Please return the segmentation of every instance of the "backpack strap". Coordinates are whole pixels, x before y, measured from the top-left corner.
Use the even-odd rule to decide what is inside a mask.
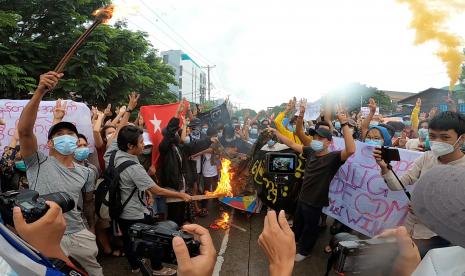
[[[127,160],[120,164],[116,169],[118,173],[118,177],[119,179],[119,175],[127,168],[133,165],[137,164],[137,162],[131,160]],[[124,209],[137,190],[137,185],[132,191],[128,198],[125,201],[122,206],[123,211]],[[113,154],[112,153],[113,160],[114,158]],[[116,152],[114,153],[115,155],[116,153]]]
[[[109,163],[109,167],[114,167],[115,156],[116,156],[117,151],[113,151],[110,156]]]

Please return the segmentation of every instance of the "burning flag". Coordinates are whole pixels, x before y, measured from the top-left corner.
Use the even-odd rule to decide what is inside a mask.
[[[222,159],[221,162],[222,167],[221,170],[221,176],[216,189],[214,192],[206,192],[207,197],[208,196],[213,196],[220,195],[224,196],[231,197],[233,196],[232,191],[231,180],[233,176],[233,174],[230,170],[231,165],[231,161],[227,159]]]
[[[447,31],[444,25],[448,15],[447,10],[438,10],[439,4],[438,2],[435,6],[435,1],[427,0],[398,0],[399,2],[408,4],[413,16],[410,27],[416,30],[415,44],[417,45],[425,43],[429,41],[437,41],[440,45],[436,54],[446,66],[448,75],[450,80],[450,85],[449,90],[452,91],[460,76],[462,70],[461,66],[465,59],[463,52],[462,54],[461,38],[453,33]],[[446,6],[455,7],[459,2],[451,1],[440,2],[443,9],[447,8]]]
[[[214,221],[214,223],[210,225],[210,228],[215,229],[221,229],[225,230],[230,228],[230,220],[229,222],[230,217],[228,213],[227,212],[223,212],[221,218],[218,219]]]

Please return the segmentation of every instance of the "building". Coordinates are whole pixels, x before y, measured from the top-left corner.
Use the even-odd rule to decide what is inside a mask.
[[[179,50],[171,50],[167,51],[161,52],[163,62],[172,66],[175,72],[175,77],[177,81],[177,85],[169,85],[169,90],[180,98],[185,97],[188,101],[196,103],[204,103],[206,99],[206,91],[207,83],[206,74],[200,66],[187,54]]]
[[[411,96],[415,95],[417,93],[408,92],[390,91],[385,90],[381,90],[381,92],[382,92],[390,98],[392,103],[395,104],[396,104],[400,101]]]
[[[429,89],[423,91],[411,96],[399,101],[398,104],[408,106],[410,110],[415,106],[417,99],[420,98],[422,102],[421,112],[425,112],[428,113],[433,107],[437,107],[439,111],[447,111],[449,108],[446,102],[447,97],[449,92],[447,86],[446,89],[429,88]],[[457,108],[460,113],[465,113],[465,104],[463,100],[458,100],[458,104]],[[453,96],[457,92],[453,92]]]

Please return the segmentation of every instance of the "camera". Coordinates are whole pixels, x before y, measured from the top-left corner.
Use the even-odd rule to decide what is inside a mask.
[[[385,146],[381,147],[381,156],[387,165],[388,164],[392,161],[400,161],[400,159],[399,150],[395,148],[383,147]]]
[[[336,259],[334,264],[334,268],[337,273],[344,273],[344,275],[374,275],[385,272],[386,273],[391,271],[395,258],[400,253],[395,239],[391,238],[389,239],[350,240],[340,241],[335,249]]]
[[[199,250],[200,244],[198,241],[194,240],[194,236],[179,229],[178,225],[172,221],[164,221],[156,223],[155,225],[149,225],[141,223],[137,223],[131,226],[129,230],[129,235],[131,239],[132,247],[137,256],[142,257],[148,257],[152,256],[152,252],[157,249],[163,252],[161,259],[162,262],[170,264],[177,264],[176,257],[172,247],[172,239],[177,236],[181,237],[185,242],[191,257],[199,256],[200,252]]]
[[[13,208],[17,206],[21,208],[22,213],[27,223],[31,223],[39,219],[48,211],[49,207],[46,203],[46,201],[52,201],[58,204],[62,209],[63,214],[75,208],[75,202],[66,192],[57,192],[39,196],[38,192],[31,190],[20,190],[18,191],[10,191],[0,194],[0,212],[4,221],[9,225],[13,226]]]
[[[295,173],[296,169],[297,161],[297,156],[292,153],[280,153],[270,152],[266,154],[266,172],[272,174],[290,175]]]

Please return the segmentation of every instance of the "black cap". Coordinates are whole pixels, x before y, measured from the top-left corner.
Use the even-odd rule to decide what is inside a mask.
[[[223,134],[226,138],[230,138],[234,137],[235,133],[235,131],[233,127],[229,125],[226,125],[223,130]]]
[[[329,139],[327,140],[332,140],[332,135],[330,131],[324,128],[317,128],[319,129],[315,130],[316,135],[320,136],[321,137]]]
[[[51,140],[54,134],[56,134],[59,130],[63,129],[67,129],[72,131],[75,132],[76,136],[78,133],[78,131],[75,125],[70,122],[66,122],[62,121],[54,125],[49,129],[48,136],[48,140]]]

